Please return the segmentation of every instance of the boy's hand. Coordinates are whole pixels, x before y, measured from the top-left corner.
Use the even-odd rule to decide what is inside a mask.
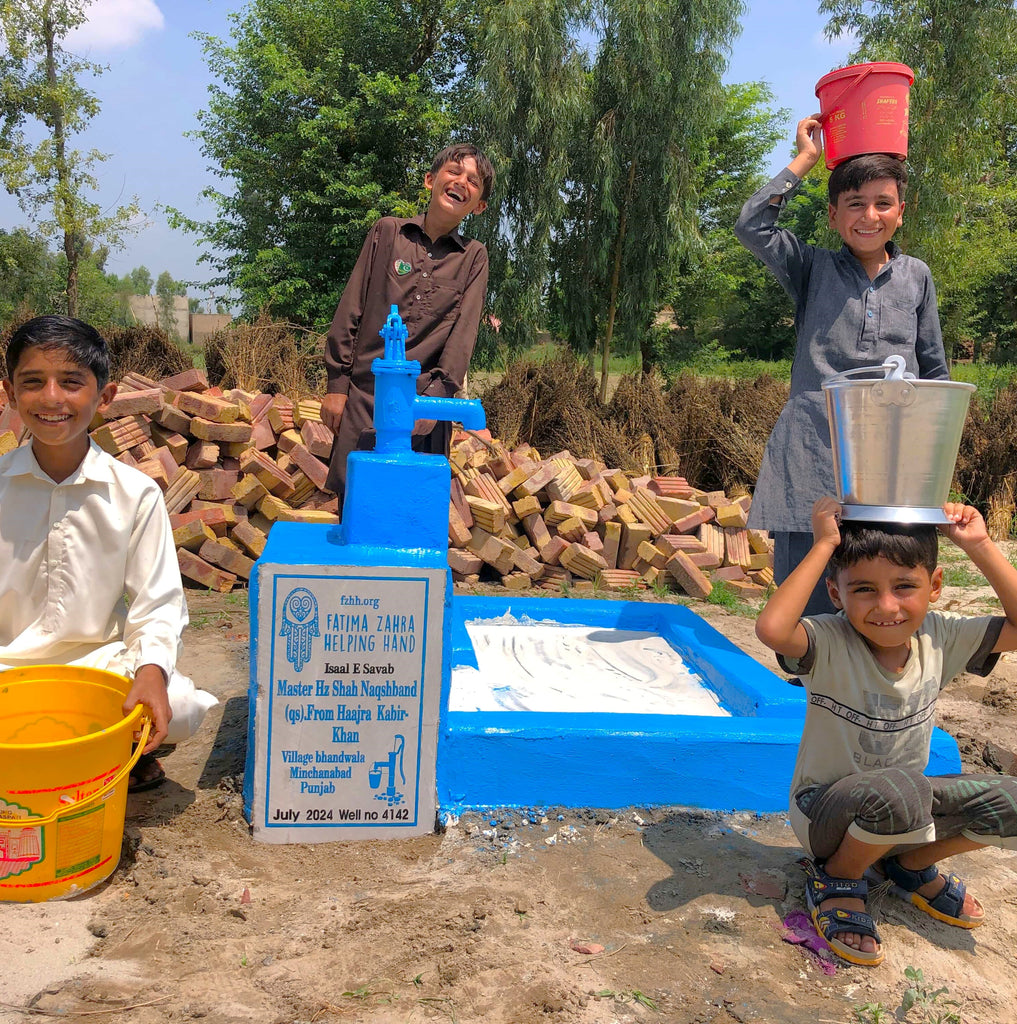
[[[790,170],[799,177],[803,179],[819,160],[822,154],[821,115],[817,113],[801,120],[798,124],[796,132],[796,146],[799,154],[791,161]]]
[[[166,737],[172,714],[168,699],[166,678],[161,668],[153,664],[147,664],[138,668],[135,674],[132,687],[124,701],[122,710],[125,716],[131,713],[137,704],[144,704],[150,712],[153,722],[148,742],[142,753],[148,753],[156,749]]]
[[[975,507],[956,502],[948,502],[944,504],[943,511],[951,523],[939,525],[939,531],[966,552],[975,546],[989,540],[986,524],[982,516]]]
[[[801,120],[798,124],[796,132],[796,146],[799,154],[812,159],[813,163],[817,162],[822,154],[822,115],[817,113]]]
[[[321,403],[321,419],[323,424],[335,434],[338,433],[348,398],[348,395],[328,393],[324,396]]]
[[[841,511],[841,506],[834,498],[826,496],[817,500],[814,505],[812,515],[812,523],[814,546],[826,542],[834,549],[840,544],[841,538],[839,526]]]

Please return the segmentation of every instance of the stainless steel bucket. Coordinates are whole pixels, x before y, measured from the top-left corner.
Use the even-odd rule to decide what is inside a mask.
[[[843,505],[843,518],[881,522],[920,523],[946,523],[941,507],[948,499],[964,423],[974,384],[940,380],[919,380],[904,372],[904,358],[892,355],[884,364],[846,371],[823,382],[830,429],[837,498]]]

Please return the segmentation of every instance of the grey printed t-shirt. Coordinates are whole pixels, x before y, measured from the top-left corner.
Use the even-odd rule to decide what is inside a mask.
[[[801,659],[778,658],[783,668],[800,675],[807,694],[807,709],[790,791],[790,819],[796,834],[808,850],[808,823],[795,802],[795,795],[807,786],[828,784],[855,773],[895,768],[923,771],[927,765],[938,696],[941,688],[962,670],[988,676],[999,657],[992,653],[1005,619],[999,616],[974,617],[929,610],[911,642],[911,653],[901,673],[893,673],[880,666],[865,642],[842,613],[802,619],[809,639],[808,651]]]
[[[784,203],[799,187],[802,181],[787,168],[745,202],[735,227],[737,238],[768,267],[795,303],[796,342],[789,398],[768,440],[753,497],[748,525],[776,532],[811,532],[811,510],[816,499],[835,492],[830,436],[821,382],[845,370],[880,364],[892,353],[905,357],[906,370],[924,379],[948,379],[948,374],[933,284],[927,264],[903,254],[892,241],[887,250],[891,258],[872,281],[845,244],[838,252],[806,244],[776,223]],[[769,202],[775,195],[783,198],[779,205]]]

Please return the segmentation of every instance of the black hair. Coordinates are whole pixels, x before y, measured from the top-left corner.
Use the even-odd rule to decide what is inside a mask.
[[[860,155],[849,159],[837,165],[830,174],[828,185],[829,204],[836,206],[841,193],[858,191],[862,186],[871,182],[890,178],[896,182],[899,200],[903,203],[908,180],[908,175],[904,162],[895,156],[877,153]]]
[[[452,161],[461,161],[468,157],[474,158],[482,183],[482,192],[481,199],[485,201],[490,197],[495,179],[494,167],[488,157],[474,145],[467,143],[459,143],[448,146],[437,154],[433,159],[430,171],[432,175],[437,174],[443,165]]]
[[[841,541],[831,556],[826,574],[833,579],[839,571],[850,567],[862,560],[881,557],[898,566],[906,568],[925,567],[931,576],[938,564],[938,531],[934,525],[926,525],[858,522],[850,521],[840,523]]]
[[[95,377],[100,391],[107,385],[110,374],[110,355],[107,343],[94,327],[80,320],[62,315],[47,315],[33,318],[18,327],[10,338],[5,356],[7,378],[13,380],[16,369],[24,351],[29,348],[58,349],[65,351],[71,361],[91,371]]]

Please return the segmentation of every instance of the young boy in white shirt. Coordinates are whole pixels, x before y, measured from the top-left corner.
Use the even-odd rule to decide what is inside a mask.
[[[6,349],[4,391],[33,439],[0,458],[0,669],[51,663],[82,665],[116,672],[133,679],[122,709],[126,715],[140,702],[148,707],[154,720],[150,738],[132,777],[132,789],[147,788],[165,777],[152,752],[165,740],[172,712],[167,692],[188,616],[167,512],[159,486],[146,475],[111,458],[87,434],[96,412],[105,410],[116,393],[117,384],[109,382],[109,353],[104,339],[90,325],[66,316],[40,316],[18,327]]]

